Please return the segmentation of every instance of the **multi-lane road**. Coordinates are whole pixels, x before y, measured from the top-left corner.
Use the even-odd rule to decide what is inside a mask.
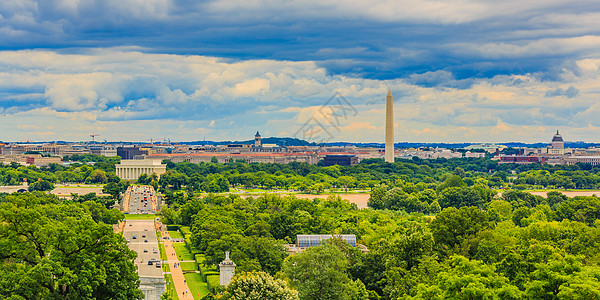
[[[123,235],[127,241],[129,248],[137,252],[137,257],[135,261],[140,279],[140,289],[144,292],[146,300],[158,300],[165,289],[165,284],[161,264],[159,248],[154,219],[137,220],[127,219],[123,232]],[[135,185],[128,188],[123,199],[123,206],[125,213],[134,214],[155,214],[158,210],[156,191],[150,186]]]
[[[157,262],[160,261],[159,247],[153,220],[127,220],[124,230],[123,235],[127,240],[129,248],[137,252],[138,256],[135,262],[138,267],[138,273],[140,277],[162,277],[163,275],[161,266],[157,266]],[[151,260],[154,260],[151,265],[147,263]]]
[[[131,214],[152,214],[156,213],[158,208],[156,192],[152,186],[133,185],[129,187],[125,194],[124,199],[124,210]]]

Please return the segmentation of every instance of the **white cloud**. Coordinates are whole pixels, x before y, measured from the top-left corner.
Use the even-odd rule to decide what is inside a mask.
[[[245,80],[244,82],[238,83],[234,86],[232,93],[237,97],[250,96],[256,96],[263,93],[268,92],[271,83],[267,80],[262,78],[255,78],[253,79]]]
[[[324,124],[332,119],[321,106],[336,92],[345,97],[357,112],[336,120],[336,140],[376,142],[383,138],[382,132],[385,95],[390,88],[394,94],[398,141],[539,141],[542,128],[562,126],[581,128],[579,139],[596,140],[593,136],[583,136],[590,126],[600,126],[596,121],[599,110],[596,96],[600,90],[599,59],[588,58],[575,61],[565,68],[560,82],[539,79],[536,74],[514,75],[500,75],[487,79],[473,79],[471,87],[462,89],[440,86],[423,87],[413,83],[416,77],[409,79],[376,80],[328,74],[313,61],[296,62],[264,60],[231,61],[210,57],[142,53],[139,49],[99,48],[69,54],[42,50],[0,51],[0,130],[3,140],[18,140],[25,136],[31,139],[85,139],[89,132],[98,132],[109,140],[132,139],[168,135],[174,140],[197,140],[202,138],[222,140],[244,137],[246,131],[295,132],[312,117]],[[441,72],[425,74],[418,80],[437,80],[450,74]]]

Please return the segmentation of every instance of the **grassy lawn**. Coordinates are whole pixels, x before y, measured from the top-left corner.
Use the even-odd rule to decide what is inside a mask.
[[[177,231],[168,231],[170,237],[174,239],[183,238],[183,236]]]
[[[180,263],[182,271],[193,271],[197,270],[197,266],[195,262],[182,262]]]
[[[196,299],[200,299],[209,293],[209,291],[206,283],[202,281],[202,276],[198,273],[187,273],[183,275],[186,279],[187,284],[195,300]]]
[[[190,253],[189,252],[187,248],[185,247],[185,243],[173,243],[175,250],[177,254],[178,260],[194,260],[194,256]]]
[[[163,272],[170,272],[170,265],[169,267],[168,263],[163,263],[161,266]]]
[[[161,260],[165,261],[167,260],[166,253],[164,246],[164,243],[159,243],[159,249]]]
[[[158,216],[154,214],[126,214],[124,215],[126,220],[143,220],[154,219]]]
[[[177,293],[176,293],[172,278],[173,277],[169,274],[164,276],[167,283],[167,289],[168,293],[172,296],[173,299],[179,300]]]

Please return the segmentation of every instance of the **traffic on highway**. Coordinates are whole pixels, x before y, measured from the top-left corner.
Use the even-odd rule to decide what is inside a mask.
[[[156,213],[157,209],[157,198],[156,193],[153,187],[151,186],[134,185],[129,187],[127,192],[125,196],[127,201],[129,205],[128,213],[133,214],[152,214]]]

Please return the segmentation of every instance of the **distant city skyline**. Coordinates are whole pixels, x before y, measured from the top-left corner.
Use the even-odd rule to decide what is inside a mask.
[[[247,140],[258,130],[265,137],[292,137],[311,120],[320,125],[329,121],[321,107],[334,95],[343,96],[354,109],[327,132],[330,141],[384,142],[385,97],[389,88],[394,95],[394,142],[478,143],[487,142],[546,142],[557,129],[569,141],[600,142],[600,33],[600,6],[590,1],[551,1],[487,2],[468,0],[443,3],[428,1],[287,1],[283,2],[218,0],[203,2],[168,0],[128,1],[0,0],[0,141],[86,141],[96,132],[98,141],[147,141],[168,138],[173,141],[224,140]]]

